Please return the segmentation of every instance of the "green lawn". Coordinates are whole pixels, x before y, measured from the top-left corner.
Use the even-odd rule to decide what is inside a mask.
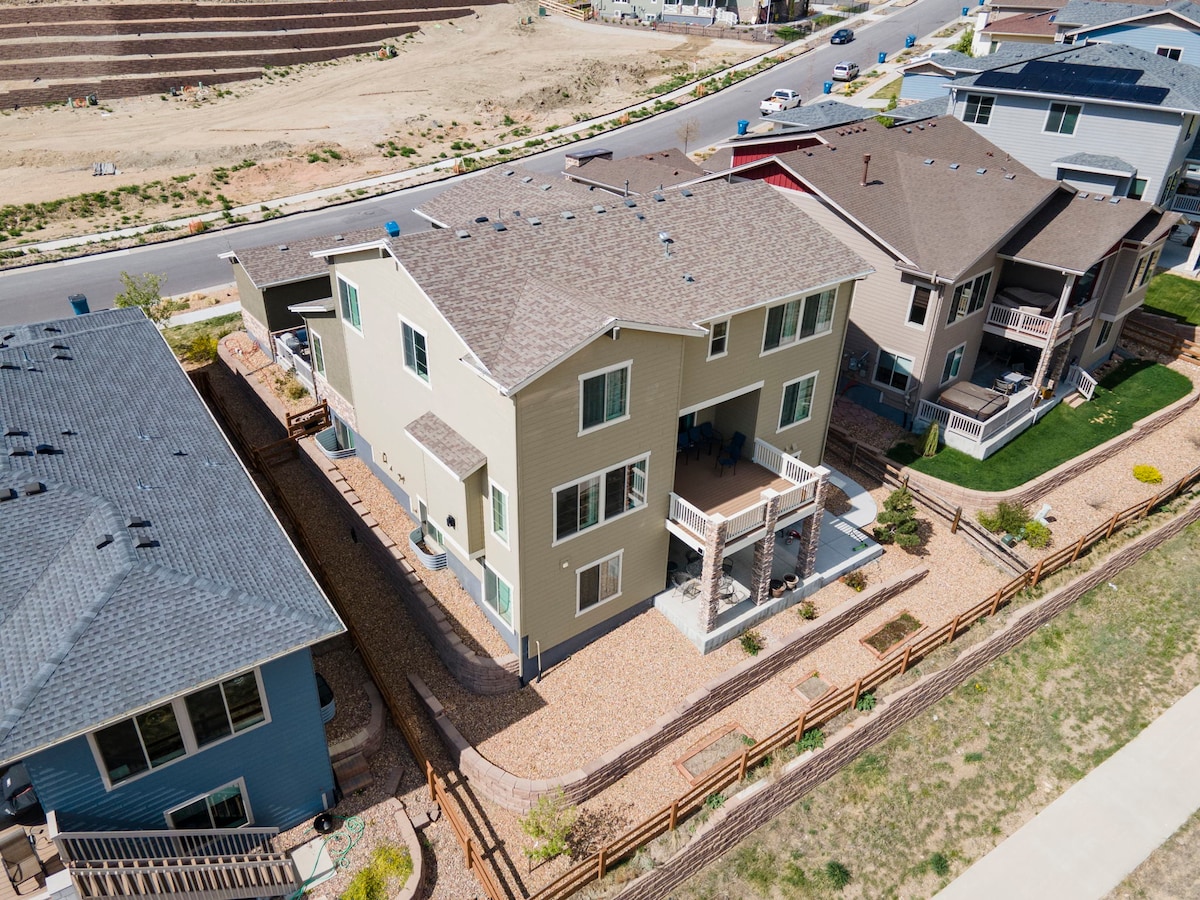
[[[1165,273],[1154,278],[1148,286],[1144,305],[1147,310],[1174,318],[1181,322],[1194,325],[1200,325],[1200,282],[1179,276]]]
[[[216,359],[218,341],[228,334],[243,327],[241,312],[237,312],[185,325],[164,329],[163,334],[168,344],[177,357],[184,361],[200,364]]]
[[[976,460],[959,451],[944,447],[932,458],[922,458],[913,446],[903,443],[889,451],[889,456],[921,473],[976,490],[1000,491],[1021,485],[1033,478],[1128,430],[1134,422],[1185,396],[1193,387],[1188,378],[1159,364],[1143,360],[1128,360],[1101,381],[1092,400],[1074,409],[1060,403],[1040,421],[986,460]]]

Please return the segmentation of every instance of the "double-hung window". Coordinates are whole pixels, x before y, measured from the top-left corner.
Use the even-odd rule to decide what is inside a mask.
[[[811,415],[812,402],[817,374],[815,372],[784,385],[779,424],[779,431],[783,429],[807,420]]]
[[[559,541],[602,524],[625,513],[646,506],[647,457],[642,457],[555,489],[554,494],[555,524],[555,540]]]
[[[1129,287],[1126,293],[1130,293],[1146,285],[1153,276],[1156,268],[1160,252],[1158,249],[1140,257]]]
[[[408,322],[402,321],[403,363],[405,368],[416,377],[425,383],[429,382],[429,372],[427,342],[427,336]]]
[[[220,828],[237,828],[251,824],[250,810],[246,800],[244,780],[238,780],[169,810],[165,814],[168,825],[173,829],[186,830],[206,830]]]
[[[710,341],[708,359],[713,359],[725,356],[728,351],[728,344],[729,320],[722,320],[711,324],[710,331]]]
[[[490,488],[491,497],[492,531],[497,538],[506,543],[508,539],[508,493],[492,482]]]
[[[908,314],[907,322],[912,325],[924,327],[932,292],[932,287],[925,285],[915,285],[913,291]]]
[[[312,365],[314,372],[324,375],[326,373],[323,348],[323,343],[320,335],[310,330],[310,348]]]
[[[944,384],[957,377],[961,368],[961,364],[965,351],[965,344],[955,348],[948,353],[946,357],[940,383]]]
[[[625,362],[602,371],[589,373],[580,377],[580,399],[581,418],[580,431],[584,432],[611,423],[622,420],[628,416],[629,400],[630,362]]]
[[[990,284],[991,272],[989,271],[955,287],[952,293],[949,309],[947,324],[951,324],[982,309],[986,301]]]
[[[484,601],[507,625],[512,626],[511,596],[512,592],[511,586],[485,563],[484,568]]]
[[[1050,107],[1044,131],[1048,133],[1053,133],[1073,135],[1082,110],[1081,105],[1058,102],[1052,102]]]
[[[1101,323],[1096,342],[1094,347],[1097,349],[1107,344],[1111,336],[1114,325],[1113,321],[1105,319]]]
[[[355,329],[362,332],[359,304],[358,288],[338,275],[337,279],[342,319]]]
[[[875,382],[902,391],[907,391],[913,370],[913,359],[881,350],[875,374]]]
[[[964,116],[964,121],[969,124],[988,125],[994,104],[994,97],[986,95],[967,94]]]
[[[793,344],[810,337],[831,332],[836,293],[833,288],[825,291],[769,308],[767,312],[763,346],[763,353]]]
[[[621,594],[621,566],[623,550],[617,553],[577,570],[578,589],[577,600],[577,614],[615,598]]]

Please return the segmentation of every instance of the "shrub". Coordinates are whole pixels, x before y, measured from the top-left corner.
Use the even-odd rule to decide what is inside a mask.
[[[722,792],[715,792],[704,799],[704,807],[710,810],[715,810],[721,808],[724,804],[726,799]]]
[[[1024,527],[1024,538],[1029,547],[1036,549],[1041,549],[1049,546],[1052,538],[1052,533],[1050,528],[1046,525],[1037,521],[1030,521]]]
[[[520,822],[523,831],[535,840],[535,845],[524,849],[526,856],[532,859],[547,861],[567,852],[569,836],[578,816],[577,808],[567,802],[564,791],[560,787],[554,794],[542,795]]]
[[[412,859],[407,849],[385,845],[377,848],[372,855],[370,864],[356,874],[342,896],[343,900],[388,900],[388,882],[394,878],[401,887],[407,882],[413,871]]]
[[[861,712],[870,712],[876,707],[876,698],[873,692],[864,692],[859,697],[855,705],[857,710]]]
[[[1002,501],[997,506],[993,512],[981,511],[977,515],[979,523],[987,530],[994,533],[1007,532],[1011,534],[1018,534],[1030,521],[1030,516],[1024,504]]]
[[[866,574],[861,569],[857,569],[845,574],[842,579],[846,585],[856,591],[861,592],[867,586],[868,580]]]
[[[218,340],[214,334],[199,334],[184,345],[181,351],[184,359],[191,362],[201,363],[212,362],[217,358],[218,348]]]
[[[1151,484],[1158,484],[1162,482],[1163,478],[1161,473],[1156,467],[1149,465],[1142,464],[1133,466],[1133,474],[1136,479],[1141,482]]]
[[[825,874],[831,885],[837,890],[843,890],[849,883],[851,879],[851,874],[847,867],[843,864],[835,860],[830,860],[826,865],[825,870]]]
[[[929,865],[931,870],[939,877],[944,877],[949,874],[950,868],[949,861],[945,855],[940,852],[934,852],[929,859]]]
[[[884,511],[877,516],[877,525],[873,530],[875,539],[882,544],[894,543],[903,548],[914,548],[920,546],[923,540],[920,534],[920,524],[915,515],[915,506],[911,493],[905,488],[900,488],[890,494],[884,503]]]
[[[740,644],[743,650],[749,655],[754,656],[758,654],[765,646],[761,635],[756,631],[752,629],[742,634],[739,639]]]
[[[926,458],[931,458],[936,455],[939,444],[939,425],[935,420],[930,426],[925,436],[922,452],[922,456]]]
[[[820,728],[813,728],[804,732],[800,740],[796,742],[795,746],[798,753],[802,753],[806,751],[818,749],[824,746],[825,740],[825,734]]]
[[[815,605],[812,601],[806,600],[798,605],[797,611],[801,619],[812,621],[817,615],[817,610]]]

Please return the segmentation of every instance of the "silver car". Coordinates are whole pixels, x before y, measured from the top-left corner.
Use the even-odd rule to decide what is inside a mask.
[[[857,63],[849,61],[843,61],[835,65],[832,75],[833,80],[838,81],[851,81],[857,77],[859,73],[859,67]]]

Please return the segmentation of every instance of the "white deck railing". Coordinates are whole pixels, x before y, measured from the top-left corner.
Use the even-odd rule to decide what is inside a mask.
[[[1043,341],[1050,335],[1054,324],[1054,318],[992,303],[988,309],[986,324],[1011,332]],[[1062,318],[1056,336],[1056,340],[1070,333],[1077,328],[1091,321],[1094,316],[1097,303],[1093,300],[1066,313]]]
[[[1200,212],[1200,196],[1188,195],[1181,195],[1177,194],[1171,202],[1170,206],[1171,210],[1177,212],[1194,214]]]
[[[271,853],[271,841],[279,830],[272,828],[239,828],[235,829],[116,831],[106,832],[64,832],[53,835],[53,839],[60,857],[65,861],[79,863],[171,859],[188,856],[226,856]]]
[[[750,507],[731,516],[727,520],[725,539],[727,543],[732,541],[764,525],[766,520],[766,501],[759,501]]]
[[[986,420],[975,419],[930,401],[923,400],[919,403],[915,418],[919,424],[937,422],[944,435],[948,432],[957,434],[977,443],[982,443],[1003,431],[1032,410],[1035,393],[1031,387],[1012,395],[1006,409]]]
[[[296,378],[309,392],[315,396],[315,391],[312,367],[306,359],[299,353],[293,351],[277,336],[274,341],[276,363],[286,371],[293,371]]]
[[[1065,381],[1068,386],[1078,391],[1084,399],[1090,401],[1093,397],[1097,382],[1090,374],[1078,366],[1071,366]]]
[[[670,495],[670,504],[669,519],[679,524],[699,537],[703,543],[707,535],[710,519],[704,512],[687,501],[673,491]]]

